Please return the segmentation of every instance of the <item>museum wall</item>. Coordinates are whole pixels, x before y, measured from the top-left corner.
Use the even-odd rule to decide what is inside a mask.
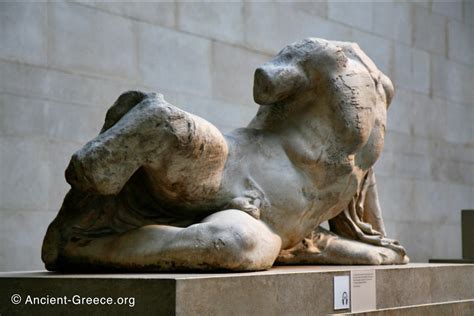
[[[396,95],[390,108],[384,153],[375,166],[381,202],[389,235],[401,241],[415,263],[433,258],[461,258],[460,209],[474,207],[474,2],[372,3],[250,3],[246,2],[197,4],[185,3],[0,3],[0,271],[41,269],[40,248],[46,228],[57,212],[68,187],[64,179],[64,170],[72,153],[99,132],[106,110],[123,91],[133,89],[162,92],[169,102],[207,119],[225,131],[245,125],[258,109],[252,99],[253,70],[288,43],[308,36],[356,42],[394,82]]]

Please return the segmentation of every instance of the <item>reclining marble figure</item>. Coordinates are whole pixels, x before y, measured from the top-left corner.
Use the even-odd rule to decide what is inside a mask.
[[[48,270],[63,271],[138,271],[217,270],[245,271],[269,269],[275,264],[400,264],[409,262],[404,249],[397,241],[386,238],[372,167],[383,149],[387,109],[394,93],[392,83],[355,43],[340,42],[309,38],[287,46],[268,62],[256,69],[254,77],[254,99],[260,106],[256,115],[248,126],[224,135],[211,123],[167,103],[161,94],[134,91],[123,93],[108,111],[100,134],[73,155],[66,171],[66,178],[71,187],[64,200],[61,210],[49,227],[43,243],[42,258]],[[330,231],[319,226],[324,221],[329,221]]]

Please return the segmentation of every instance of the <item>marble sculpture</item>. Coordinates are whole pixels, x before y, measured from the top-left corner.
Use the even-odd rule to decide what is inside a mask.
[[[260,105],[258,112],[247,127],[237,129],[225,135],[209,122],[169,104],[161,94],[132,91],[122,94],[108,111],[101,132],[73,155],[66,171],[66,179],[71,187],[57,216],[49,227],[43,243],[42,258],[49,271],[177,271],[181,270],[250,271],[268,269],[275,264],[401,264],[409,262],[404,249],[397,241],[386,237],[378,196],[373,166],[382,152],[388,107],[394,95],[393,84],[355,43],[309,38],[284,47],[274,58],[255,70],[253,92],[255,102]],[[319,226],[324,221],[329,221],[330,231]]]

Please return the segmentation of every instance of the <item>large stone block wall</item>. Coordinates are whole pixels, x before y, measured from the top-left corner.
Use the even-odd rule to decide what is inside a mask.
[[[40,246],[47,226],[57,212],[68,188],[63,172],[72,153],[98,132],[106,110],[121,92],[131,89],[160,91],[173,104],[204,117],[225,131],[246,124],[258,109],[252,99],[253,70],[288,43],[309,36],[357,42],[394,81],[397,93],[389,112],[389,122],[384,154],[376,166],[381,201],[389,234],[406,245],[413,261],[426,261],[431,257],[461,257],[460,208],[474,208],[474,6],[472,1],[355,3],[319,2],[265,3],[236,2],[230,3],[46,3],[0,3],[0,271],[41,269]]]

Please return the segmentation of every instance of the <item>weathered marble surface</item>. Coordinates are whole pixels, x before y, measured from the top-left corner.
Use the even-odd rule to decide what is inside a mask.
[[[43,244],[42,256],[48,270],[90,270],[94,269],[136,271],[184,270],[266,270],[276,262],[283,264],[389,264],[406,263],[408,259],[403,248],[396,241],[386,238],[372,168],[383,148],[387,109],[394,94],[392,83],[355,44],[314,39],[307,39],[287,46],[279,54],[256,70],[254,81],[254,100],[261,105],[257,114],[248,126],[223,135],[211,124],[166,102],[160,93],[125,92],[108,111],[101,133],[73,155],[66,171],[66,179],[72,186],[57,217],[50,226]],[[331,232],[318,227],[325,220],[330,220]]]

